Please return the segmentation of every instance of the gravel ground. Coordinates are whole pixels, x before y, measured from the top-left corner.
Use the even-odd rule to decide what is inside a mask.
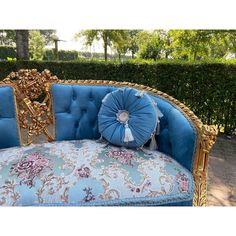
[[[213,148],[210,154],[209,164],[208,185],[208,206],[236,206],[236,138],[218,137],[216,143]]]

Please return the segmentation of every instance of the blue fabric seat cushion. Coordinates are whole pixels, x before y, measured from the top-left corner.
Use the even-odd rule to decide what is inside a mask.
[[[193,194],[193,178],[191,173],[177,162],[170,157],[155,150],[149,156],[143,152],[109,145],[109,146],[90,140],[77,140],[75,141],[62,141],[58,142],[32,145],[20,148],[17,147],[0,150],[0,205],[7,206],[59,205],[64,206],[82,205],[89,206],[97,205],[101,206],[114,205],[164,205],[169,204],[176,205],[191,202]]]
[[[156,130],[158,118],[156,105],[149,95],[138,90],[132,88],[124,87],[126,88],[121,88],[106,95],[102,103],[100,110],[98,114],[98,123],[99,131],[104,138],[111,143],[115,145],[133,148],[139,147],[145,144],[149,140]]]

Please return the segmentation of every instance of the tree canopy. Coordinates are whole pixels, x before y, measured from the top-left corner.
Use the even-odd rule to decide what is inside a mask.
[[[32,31],[30,32],[29,41],[29,48],[30,58],[34,60],[42,60],[43,58],[44,49],[45,45],[45,39],[42,34],[38,31]]]
[[[9,46],[16,46],[16,30],[0,30],[0,45]],[[29,30],[29,32],[34,31],[39,31],[42,36],[43,36],[45,43],[45,45],[51,45],[53,42],[53,38],[56,33],[56,30]]]
[[[103,41],[105,60],[107,60],[107,47],[111,47],[117,51],[118,55],[122,54],[131,53],[133,59],[135,55],[139,58],[156,60],[162,58],[170,59],[193,60],[217,58],[223,58],[230,54],[236,54],[236,30],[162,30],[154,30],[150,31],[138,30],[86,30],[77,34],[76,37],[78,38],[83,36],[85,39],[85,45],[91,45],[96,40],[102,39]]]
[[[0,45],[5,46],[15,46],[16,44],[16,34],[15,30],[0,30]]]
[[[117,58],[117,54],[119,59],[126,57],[157,60],[162,59],[169,59],[186,60],[190,61],[194,60],[211,59],[219,59],[223,58],[236,57],[236,30],[154,30],[109,30],[99,29],[95,30],[84,30],[75,34],[76,39],[84,38],[84,45],[91,46],[96,41],[102,41],[105,61],[108,59],[108,50],[110,47],[115,54],[111,58]],[[18,52],[17,57],[18,59],[23,58],[28,58],[28,40],[29,42],[31,59],[43,59],[42,53],[45,46],[52,44],[57,30],[0,30],[0,46],[11,47],[16,48]],[[30,41],[28,38],[30,35]],[[22,57],[20,55],[22,51]]]
[[[105,60],[107,60],[107,49],[112,46],[117,50],[118,54],[125,53],[127,49],[128,39],[127,41],[128,37],[126,30],[85,30],[76,34],[75,37],[77,39],[81,37],[84,37],[85,39],[85,45],[87,45],[91,46],[94,40],[101,40],[103,41],[104,55]]]

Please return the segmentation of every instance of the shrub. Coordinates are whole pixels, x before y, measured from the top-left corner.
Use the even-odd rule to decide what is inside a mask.
[[[78,51],[72,50],[73,51],[65,50],[59,50],[58,53],[59,60],[63,61],[76,60],[78,59]],[[43,61],[44,60],[55,60],[55,58],[54,49],[46,49],[44,53]]]
[[[44,38],[39,31],[38,31],[35,30],[30,32],[29,41],[29,50],[30,58],[34,60],[39,60],[43,59],[44,49],[45,44],[45,40]]]
[[[7,60],[7,58],[16,58],[16,49],[15,47],[5,46],[0,46],[0,59],[3,60]]]
[[[41,71],[46,68],[48,69],[60,79],[66,80],[70,79],[75,80],[81,79],[106,80],[125,81],[142,84],[152,87],[167,93],[189,106],[194,113],[205,123],[218,125],[225,134],[231,134],[235,133],[236,121],[236,62],[231,63],[219,62],[215,63],[211,62],[198,62],[192,63],[169,61],[168,62],[162,61],[159,63],[140,61],[132,62],[119,63],[91,61],[63,62],[29,61],[4,61],[0,62],[0,78],[3,79],[12,71],[16,71],[22,68],[35,68]]]

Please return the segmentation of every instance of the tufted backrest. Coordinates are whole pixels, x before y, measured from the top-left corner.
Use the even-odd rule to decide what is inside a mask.
[[[55,115],[55,128],[56,140],[64,140],[87,139],[98,139],[100,136],[98,132],[98,128],[97,115],[101,106],[102,100],[106,94],[114,90],[114,87],[88,86],[76,85],[72,85],[52,84],[53,107]]]
[[[106,94],[118,88],[117,87],[107,86],[84,85],[52,84],[51,89],[53,104],[53,109],[55,120],[55,139],[59,140],[94,139],[98,139],[100,136],[98,129],[98,121],[97,117],[102,101]],[[193,166],[193,161],[195,150],[197,134],[193,125],[177,107],[163,98],[158,96],[151,96],[157,103],[159,108],[164,115],[161,119],[160,126],[160,134],[157,138],[159,150],[170,155],[187,168],[187,169],[192,170]]]
[[[0,149],[5,148],[7,148],[20,145],[19,132],[17,120],[16,116],[17,117],[15,104],[15,100],[13,88],[10,86],[0,85]]]

